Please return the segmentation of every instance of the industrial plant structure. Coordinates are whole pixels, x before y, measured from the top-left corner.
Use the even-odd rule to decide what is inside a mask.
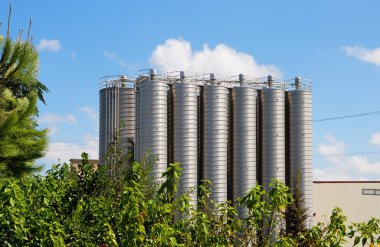
[[[304,196],[304,204],[311,216],[313,208],[312,153],[312,103],[311,82],[297,77],[291,81],[276,80],[271,76],[259,79],[252,79],[242,75],[234,77],[219,77],[214,74],[196,75],[179,72],[157,74],[153,69],[135,78],[128,78],[124,76],[114,76],[101,78],[100,97],[99,151],[100,159],[103,163],[109,144],[113,141],[120,126],[119,140],[123,152],[133,152],[135,160],[142,161],[147,153],[158,156],[152,171],[154,181],[159,182],[169,163],[180,162],[183,172],[179,186],[179,192],[194,191],[189,195],[196,205],[197,195],[197,186],[205,178],[213,183],[211,199],[219,203],[229,199],[236,203],[238,197],[243,197],[257,182],[267,190],[272,179],[276,179],[286,183],[293,188],[296,177],[300,177],[299,187]],[[247,214],[245,209],[237,206],[239,214],[243,217]]]

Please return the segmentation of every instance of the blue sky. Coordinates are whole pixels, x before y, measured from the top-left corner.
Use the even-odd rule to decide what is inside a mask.
[[[88,151],[91,158],[97,158],[98,118],[98,78],[107,75],[124,74],[132,76],[137,75],[138,70],[153,67],[172,69],[174,65],[179,65],[175,70],[188,69],[231,74],[245,73],[256,76],[271,72],[287,79],[299,76],[313,80],[313,119],[320,119],[376,111],[380,110],[379,96],[380,86],[380,28],[379,1],[334,1],[328,0],[308,1],[151,1],[27,1],[13,0],[12,33],[14,38],[20,28],[27,29],[30,16],[33,20],[32,33],[40,54],[40,80],[49,87],[50,93],[46,95],[47,105],[40,105],[40,126],[50,128],[50,146],[46,157],[37,162],[48,167],[57,160],[66,161],[70,158],[79,156],[82,151]],[[342,119],[314,123],[313,153],[314,157],[314,178],[321,180],[337,180],[380,179],[380,143],[380,114]],[[4,35],[8,11],[8,1],[0,1],[0,20],[3,24],[0,31]],[[209,62],[202,67],[199,62],[205,60]]]

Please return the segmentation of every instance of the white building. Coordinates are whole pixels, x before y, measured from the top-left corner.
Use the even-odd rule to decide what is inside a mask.
[[[380,218],[380,181],[314,181],[314,207],[315,217],[314,222],[328,222],[330,214],[335,207],[340,207],[348,218],[348,222],[359,222],[368,221],[371,217]]]

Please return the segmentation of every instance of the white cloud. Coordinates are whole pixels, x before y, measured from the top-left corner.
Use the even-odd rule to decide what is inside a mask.
[[[374,133],[371,138],[369,142],[374,145],[380,146],[380,132],[376,132],[378,133]]]
[[[371,63],[377,66],[380,66],[380,48],[370,49],[368,49],[362,46],[346,46],[341,48],[343,49],[341,50],[345,51],[346,55],[350,57],[354,57],[362,61],[366,62]]]
[[[74,124],[78,121],[77,120],[75,116],[70,114],[68,115],[59,115],[51,114],[47,114],[42,116],[39,118],[39,123],[51,124],[56,123],[65,123]]]
[[[270,74],[281,78],[281,72],[275,65],[259,65],[251,54],[240,52],[224,44],[219,44],[214,48],[210,48],[207,44],[203,45],[203,49],[199,51],[193,51],[189,42],[183,39],[168,39],[165,43],[157,46],[151,55],[150,62],[153,66],[166,71],[179,71],[177,70],[189,71],[197,73],[213,73],[227,75],[236,75],[241,73],[256,77],[262,77]]]
[[[77,55],[76,52],[72,52],[71,54],[70,52],[70,56],[76,63],[77,59]]]
[[[319,181],[349,181],[356,180],[352,178],[352,177],[348,175],[335,172],[336,171],[331,172],[331,169],[326,169],[314,168],[313,170],[313,174],[314,180]]]
[[[342,159],[342,155],[344,154],[344,150],[346,146],[347,145],[343,142],[345,141],[340,141],[335,138],[330,134],[327,134],[325,137],[327,143],[322,143],[318,145],[318,151],[321,156],[325,156],[325,158],[331,162],[336,163],[340,162]]]
[[[61,46],[60,41],[56,39],[52,40],[42,39],[37,46],[37,48],[39,51],[43,51],[44,50],[56,52],[60,50]]]
[[[95,109],[94,109],[90,107],[85,106],[81,108],[80,107],[80,111],[85,113],[88,117],[89,118],[95,120],[96,120],[98,119],[98,115]]]
[[[51,126],[49,126],[48,129],[48,134],[51,136],[56,134],[59,133],[59,128],[57,126],[53,125]]]
[[[314,179],[317,180],[380,180],[380,162],[370,162],[367,157],[360,155],[345,155],[346,144],[343,140],[338,140],[334,137],[329,134],[325,136],[326,142],[318,145],[318,151],[321,156],[329,162],[328,165],[322,168],[314,168]]]
[[[89,159],[98,159],[98,139],[95,137],[88,134],[83,136],[82,140],[75,142],[51,142],[49,143],[47,152],[45,156],[37,161],[37,164],[44,164],[49,166],[60,161],[61,163],[65,162],[69,162],[70,159],[80,158],[82,153],[85,152],[89,154]]]
[[[116,64],[120,64],[118,65],[122,67],[127,67],[127,63],[123,60],[120,58],[119,57],[117,54],[106,51],[103,54],[104,56],[112,61],[118,63]]]

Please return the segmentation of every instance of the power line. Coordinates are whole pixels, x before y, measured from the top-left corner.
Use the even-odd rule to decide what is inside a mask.
[[[380,154],[380,151],[369,151],[371,152],[366,152],[350,153],[340,154],[324,155],[315,155],[312,157],[318,158],[333,157],[346,156],[361,155],[376,154]]]
[[[380,114],[380,111],[372,111],[374,112],[358,113],[360,114],[347,115],[334,117],[319,119],[313,120],[313,122],[319,122],[335,120],[342,119],[350,118],[359,117],[367,116],[376,115]]]
[[[79,140],[78,141],[74,140],[70,141],[62,140],[60,141],[52,141],[48,143],[51,144],[63,144],[61,143],[65,144],[67,143],[71,144],[86,145],[92,143],[98,143],[98,140],[91,140],[87,141]],[[80,144],[81,143],[83,144]]]
[[[380,111],[371,111],[373,112],[357,113],[359,114],[346,115],[333,117],[317,119],[312,120],[312,122],[320,122],[336,120],[349,118],[360,117],[375,115],[380,115]],[[88,143],[95,143],[99,141],[97,140],[88,140],[88,141],[76,139],[67,139],[65,140],[60,140],[48,143],[83,143],[83,145],[86,145]]]

